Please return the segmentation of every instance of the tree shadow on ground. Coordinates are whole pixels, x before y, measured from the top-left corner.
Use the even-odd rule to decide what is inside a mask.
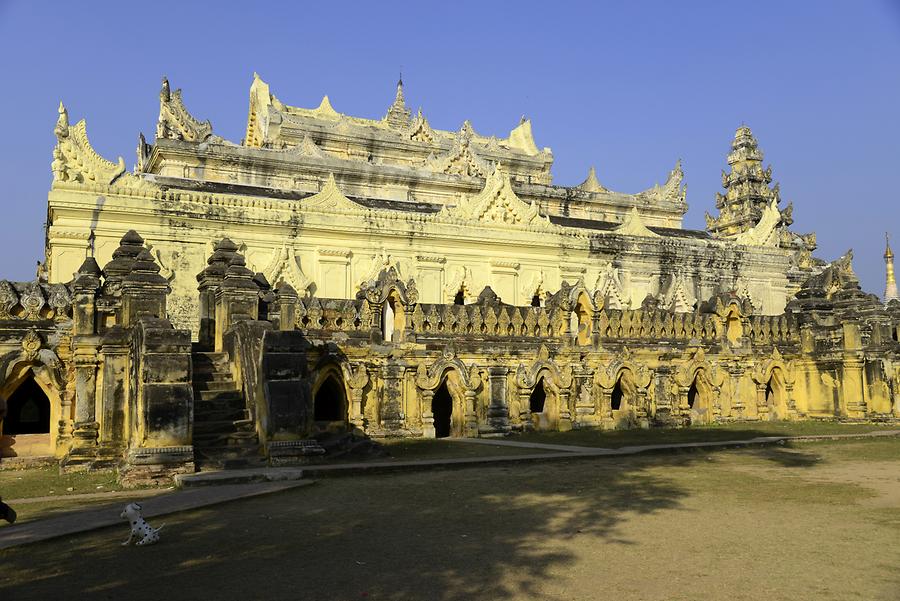
[[[109,599],[336,599],[437,600],[535,598],[546,584],[576,562],[579,546],[600,541],[617,545],[641,544],[624,536],[621,524],[663,511],[679,511],[691,491],[670,474],[709,458],[711,449],[705,451],[519,464],[504,466],[326,479],[314,486],[153,520],[154,525],[167,521],[160,544],[150,547],[119,547],[127,534],[127,525],[1,552],[0,596],[9,600],[63,597]],[[750,449],[743,452],[791,468],[807,468],[819,462],[814,453],[777,447]]]

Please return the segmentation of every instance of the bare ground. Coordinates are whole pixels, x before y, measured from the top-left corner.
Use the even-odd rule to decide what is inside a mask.
[[[766,600],[897,600],[900,596],[900,439],[817,443],[772,448],[672,454],[320,480],[316,486],[168,517],[161,544],[147,548],[121,548],[127,526],[0,552],[0,597],[6,601],[58,598],[145,599],[461,600],[465,599]]]

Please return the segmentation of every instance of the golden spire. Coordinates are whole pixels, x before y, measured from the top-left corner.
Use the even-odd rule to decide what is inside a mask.
[[[886,250],[884,256],[886,264],[886,286],[884,296],[884,302],[887,303],[893,300],[900,300],[900,295],[898,295],[898,289],[895,276],[894,263],[894,254],[890,246],[889,234],[886,232]]]

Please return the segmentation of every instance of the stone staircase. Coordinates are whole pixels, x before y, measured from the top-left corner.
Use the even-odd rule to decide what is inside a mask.
[[[252,420],[248,419],[244,396],[238,384],[234,381],[226,353],[196,351],[192,352],[193,368],[194,412],[193,441],[196,465],[201,469],[227,469],[251,467],[265,465],[265,460],[260,454],[258,437]]]

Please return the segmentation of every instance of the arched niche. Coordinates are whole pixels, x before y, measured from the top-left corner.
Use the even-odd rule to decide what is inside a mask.
[[[319,377],[313,391],[313,420],[318,430],[342,430],[346,428],[348,419],[348,408],[347,395],[342,376],[339,370],[335,368],[327,368]]]
[[[714,422],[716,417],[715,412],[715,399],[712,388],[705,370],[699,368],[696,372],[686,394],[686,403],[689,410],[690,420],[690,425],[705,424],[710,424]]]

